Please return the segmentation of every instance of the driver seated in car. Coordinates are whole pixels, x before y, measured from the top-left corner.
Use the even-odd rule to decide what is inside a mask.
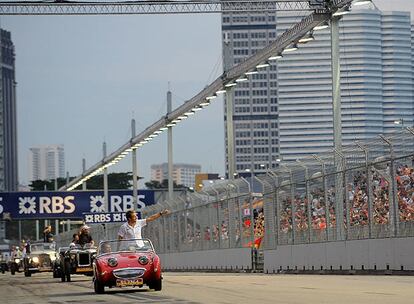
[[[91,246],[95,245],[91,235],[89,231],[90,227],[86,225],[85,225],[83,226],[82,226],[80,231],[79,236],[78,244],[83,247],[85,244],[89,244]]]
[[[112,251],[111,244],[109,243],[103,243],[101,246],[101,252],[104,253],[111,253]]]
[[[75,248],[76,246],[79,242],[79,236],[76,232],[75,234],[73,234],[72,242],[69,245],[70,248]]]

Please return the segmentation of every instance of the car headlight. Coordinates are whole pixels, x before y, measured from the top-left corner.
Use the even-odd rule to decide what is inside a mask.
[[[32,260],[34,263],[38,263],[39,262],[39,258],[37,257],[33,257]]]
[[[146,256],[140,256],[138,260],[141,265],[145,265],[148,264],[149,260]]]
[[[118,264],[117,259],[112,257],[107,260],[108,266],[113,267],[117,266]]]
[[[15,261],[15,263],[20,263],[20,259],[18,258],[16,258]]]

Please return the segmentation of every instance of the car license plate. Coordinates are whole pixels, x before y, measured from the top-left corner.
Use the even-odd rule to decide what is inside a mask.
[[[131,280],[127,280],[117,279],[116,284],[117,287],[137,286],[142,286],[143,284],[143,280],[142,278],[138,278],[138,279]]]
[[[92,270],[92,268],[90,267],[86,267],[82,268],[78,268],[77,267],[76,272],[91,272]]]

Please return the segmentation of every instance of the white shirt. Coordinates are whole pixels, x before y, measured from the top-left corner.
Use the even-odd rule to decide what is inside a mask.
[[[122,239],[142,239],[141,231],[142,227],[146,226],[146,219],[141,219],[143,220],[137,220],[135,226],[133,227],[128,224],[128,222],[124,223],[120,228],[118,234]]]

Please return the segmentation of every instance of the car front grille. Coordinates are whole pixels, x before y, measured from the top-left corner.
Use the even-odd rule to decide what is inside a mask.
[[[146,270],[143,268],[125,268],[121,269],[118,269],[113,271],[113,273],[116,278],[123,279],[136,279],[143,276]]]
[[[91,264],[90,261],[90,257],[89,253],[84,253],[80,252],[79,254],[78,252],[78,265],[81,266],[89,266]]]
[[[42,267],[50,267],[51,265],[51,260],[49,255],[47,254],[40,254],[39,257],[39,266]]]

